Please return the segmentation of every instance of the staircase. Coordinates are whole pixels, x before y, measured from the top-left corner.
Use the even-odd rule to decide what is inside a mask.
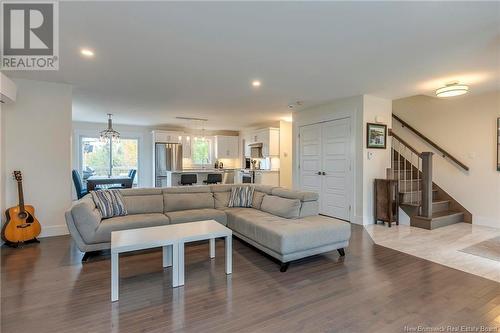
[[[391,154],[392,160],[391,167],[388,171],[388,178],[394,179],[398,180],[399,196],[400,207],[410,216],[410,225],[429,230],[461,222],[472,222],[472,215],[460,204],[441,188],[432,181],[432,152],[419,152],[401,138],[391,131],[392,139]]]

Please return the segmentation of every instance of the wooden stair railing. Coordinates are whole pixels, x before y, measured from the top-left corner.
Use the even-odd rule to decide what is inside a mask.
[[[407,128],[427,143],[438,151],[440,152],[440,154],[443,158],[447,158],[466,171],[469,171],[469,167],[460,161],[448,152],[433,141],[416,129],[409,124],[393,113],[392,117],[399,122],[402,126]]]
[[[471,222],[472,216],[467,210],[438,186],[434,184],[432,179],[433,169],[432,164],[433,152],[420,152],[391,130],[389,130],[389,135],[392,136],[391,145],[391,173],[387,176],[398,181],[401,208],[407,212],[410,217],[410,225],[427,229],[431,229],[459,222]]]

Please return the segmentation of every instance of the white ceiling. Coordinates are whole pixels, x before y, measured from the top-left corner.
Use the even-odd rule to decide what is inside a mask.
[[[289,114],[288,103],[303,99],[305,107],[340,97],[369,94],[393,99],[417,94],[427,94],[454,78],[470,84],[472,93],[499,89],[500,67],[500,3],[448,2],[271,2],[175,2],[60,2],[60,70],[56,72],[26,72],[10,73],[15,77],[70,83],[74,86],[74,120],[104,122],[108,112],[114,113],[115,123],[142,125],[188,125],[185,121],[176,121],[175,116],[209,118],[206,128],[237,130],[254,124],[277,120]],[[85,59],[78,54],[81,47],[93,48],[96,54],[95,59]],[[250,83],[255,77],[263,81],[260,90],[253,89]]]

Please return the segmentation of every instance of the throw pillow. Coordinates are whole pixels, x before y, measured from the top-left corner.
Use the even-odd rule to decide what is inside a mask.
[[[241,186],[237,187],[234,187],[231,189],[231,193],[229,198],[228,207],[250,207],[252,206],[254,190],[254,186]]]
[[[101,190],[97,191],[90,191],[93,200],[96,206],[99,210],[103,218],[110,218],[110,217],[127,215],[127,211],[125,207],[123,198],[119,190]]]

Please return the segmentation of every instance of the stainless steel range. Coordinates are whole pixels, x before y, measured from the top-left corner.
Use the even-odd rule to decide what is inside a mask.
[[[244,183],[255,183],[255,172],[254,170],[246,169],[242,169],[241,171],[240,169],[241,177],[241,182]]]

